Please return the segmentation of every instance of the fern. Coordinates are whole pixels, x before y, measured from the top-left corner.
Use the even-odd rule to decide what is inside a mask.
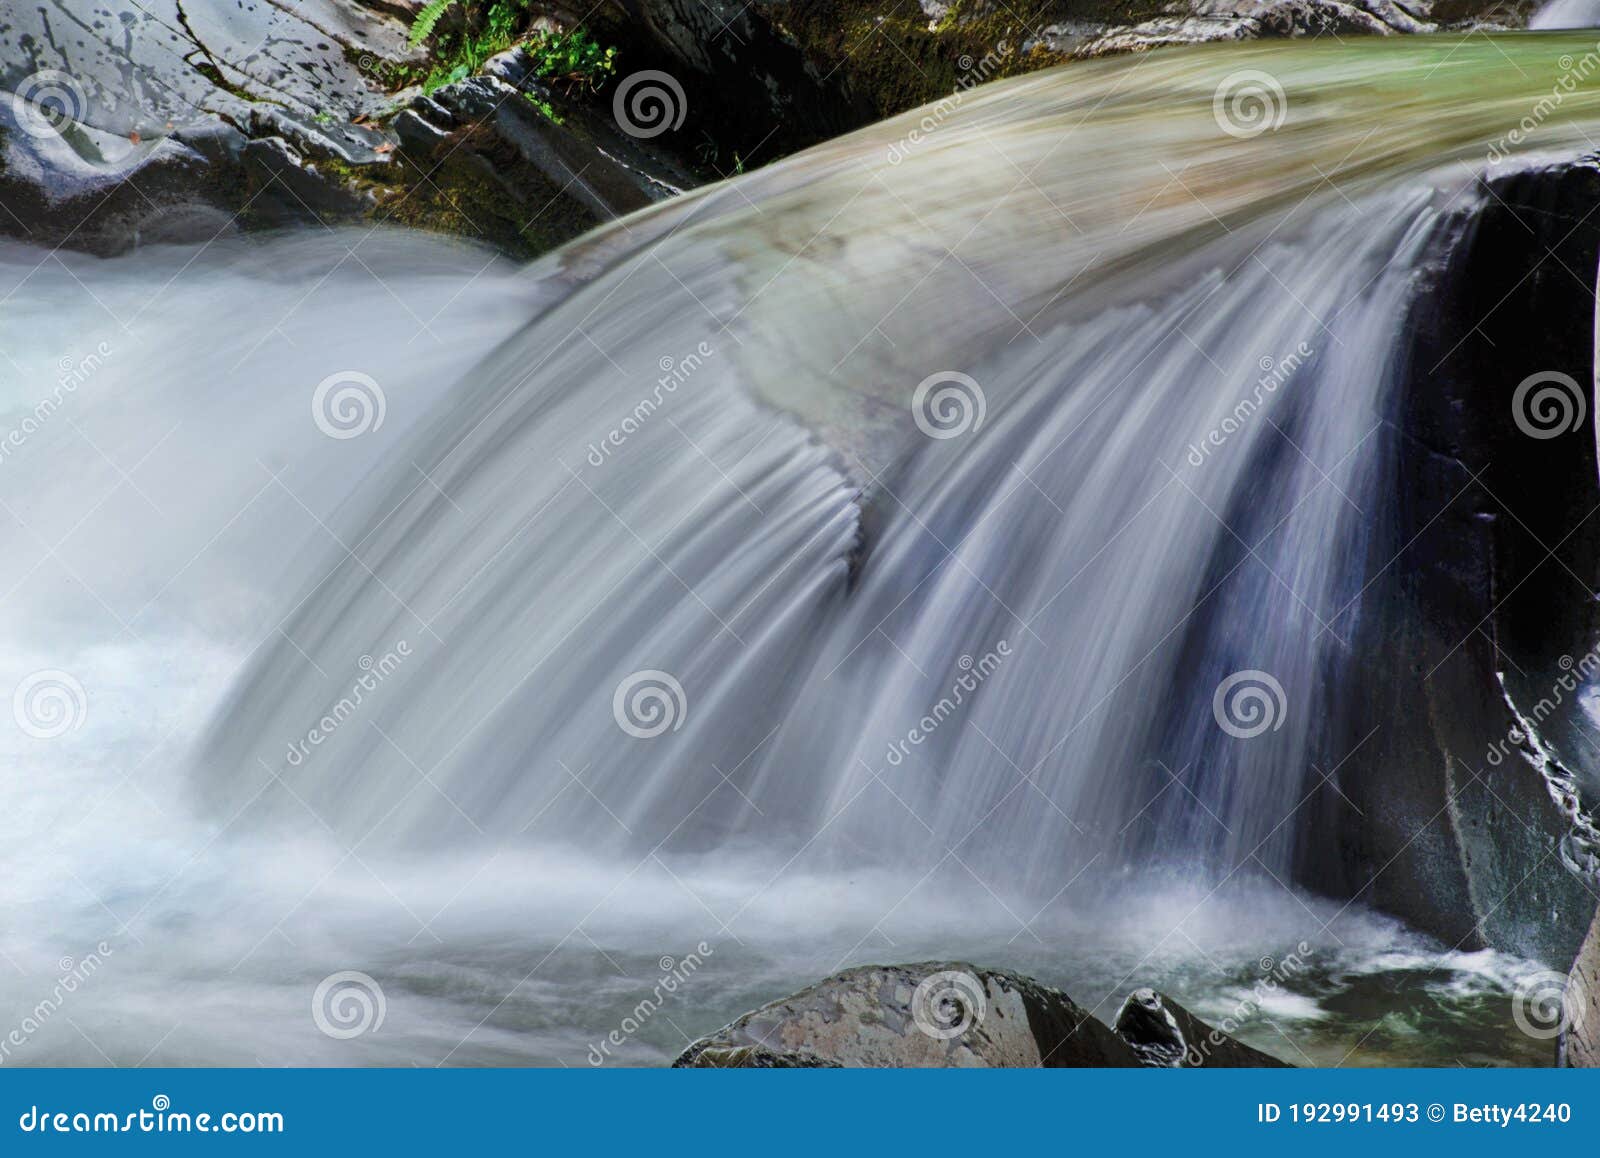
[[[454,6],[457,0],[431,0],[417,13],[409,32],[409,41],[412,46],[418,46],[431,35],[440,20],[448,10]]]

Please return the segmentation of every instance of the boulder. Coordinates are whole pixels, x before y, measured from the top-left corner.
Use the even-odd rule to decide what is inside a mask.
[[[1598,911],[1571,969],[1563,999],[1561,1024],[1563,1028],[1558,1045],[1558,1064],[1576,1068],[1600,1068],[1600,913]]]
[[[1351,616],[1345,693],[1326,719],[1328,765],[1340,768],[1298,811],[1298,883],[1325,895],[1354,898],[1461,949],[1491,946],[1529,959],[1562,964],[1572,961],[1594,914],[1600,833],[1588,810],[1600,796],[1600,751],[1592,744],[1591,687],[1600,675],[1600,605],[1589,592],[1600,569],[1600,520],[1593,519],[1600,471],[1592,425],[1541,432],[1517,405],[1518,391],[1548,373],[1587,392],[1594,364],[1594,302],[1588,293],[1571,294],[1569,270],[1593,269],[1600,258],[1600,220],[1585,217],[1600,198],[1600,172],[1591,161],[1490,168],[1482,200],[1455,209],[1434,236],[1435,254],[1402,323],[1392,414],[1362,452],[1395,465],[1385,524],[1373,537],[1357,615]]]
[[[1134,1043],[1113,1031],[1063,993],[1017,973],[949,961],[852,968],[746,1014],[720,1030],[691,1044],[673,1065],[704,1068],[871,1067],[1122,1067],[1182,1065],[1191,1053],[1210,1066],[1277,1066],[1283,1063],[1234,1041],[1149,990],[1139,990],[1123,1009]],[[1142,994],[1154,998],[1157,1024],[1150,1024],[1151,1009]],[[1175,1044],[1175,1062],[1163,1059]]]
[[[1160,1068],[1219,1068],[1286,1067],[1286,1063],[1242,1043],[1199,1019],[1175,1002],[1150,988],[1140,988],[1128,996],[1116,1020],[1115,1032],[1130,1045],[1144,1065]]]
[[[487,61],[484,76],[466,78],[423,97],[414,83],[428,68],[427,52],[408,42],[405,5],[336,0],[300,7],[272,4],[189,12],[170,0],[108,0],[101,23],[65,34],[43,9],[19,12],[0,34],[0,233],[108,254],[147,238],[200,243],[224,228],[365,221],[397,223],[463,234],[522,257],[541,253],[617,216],[664,199],[697,182],[687,169],[621,129],[591,93],[580,99],[541,87],[525,54],[513,50]]]
[[[403,22],[349,0],[327,0],[319,5],[179,6],[176,0],[107,0],[90,23],[58,19],[48,7],[16,8],[0,31],[0,201],[0,230],[43,244],[66,244],[96,252],[113,252],[154,233],[166,240],[203,241],[217,234],[216,222],[268,225],[365,210],[371,199],[346,189],[339,171],[317,162],[382,166],[392,142],[374,123],[391,105],[381,78],[421,66],[422,54],[408,44]]]
[[[680,1067],[748,1067],[837,1065],[848,1067],[1006,1067],[1137,1066],[1140,1062],[1130,1047],[1066,995],[1015,973],[985,969],[963,962],[926,962],[917,964],[855,967],[747,1014],[707,1038],[694,1042],[674,1064]]]

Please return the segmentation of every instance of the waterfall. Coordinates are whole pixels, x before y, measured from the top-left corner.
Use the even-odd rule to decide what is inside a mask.
[[[1155,124],[1170,152],[1120,158],[1124,68],[1047,73],[960,100],[927,141],[895,121],[615,227],[545,266],[568,292],[476,366],[416,428],[340,525],[336,541],[223,710],[200,763],[200,786],[222,812],[318,818],[345,841],[427,846],[485,837],[654,854],[752,848],[815,865],[937,866],[952,857],[984,881],[1048,897],[1083,870],[1157,861],[1221,879],[1241,868],[1287,879],[1305,818],[1295,807],[1344,755],[1327,736],[1389,483],[1381,450],[1409,297],[1440,223],[1479,196],[1437,141],[1396,153],[1421,127],[1400,119],[1365,154],[1349,108],[1387,99],[1367,81],[1322,82],[1335,107],[1298,111],[1294,94],[1245,78],[1286,126],[1264,136],[1209,98],[1227,56],[1203,71],[1174,67],[1171,101]],[[1347,145],[1348,187],[1308,178],[1312,159]],[[385,655],[382,687],[353,696],[352,673]]]
[[[1308,800],[1342,792],[1350,758],[1382,782],[1390,756],[1345,709],[1425,676],[1372,625],[1412,615],[1386,570],[1412,527],[1406,403],[1431,388],[1413,342],[1449,261],[1500,194],[1480,178],[1580,156],[1600,117],[1581,88],[1511,138],[1579,38],[1211,48],[1080,65],[983,87],[624,219],[522,269],[472,247],[393,230],[266,233],[100,259],[0,246],[0,346],[20,371],[0,396],[8,677],[32,730],[0,730],[10,792],[0,825],[7,1001],[29,1009],[61,958],[107,940],[117,971],[75,997],[72,1022],[45,1027],[29,1057],[87,1062],[574,1062],[638,1000],[638,978],[707,938],[716,954],[671,1017],[693,1034],[851,962],[961,956],[1015,965],[1107,1015],[1136,978],[1221,1017],[1273,958],[1308,940],[1317,963],[1274,1014],[1319,1061],[1452,1059],[1458,1015],[1498,1043],[1498,1003],[1532,965],[1430,941],[1301,871],[1390,820],[1371,809],[1332,822]],[[336,1042],[304,1016],[317,983],[350,968],[380,980],[390,1005],[383,1033]],[[1422,977],[1445,1012],[1368,1039],[1399,972]],[[658,1019],[625,1056],[661,1062],[683,1043]],[[1540,668],[1520,663],[1494,698],[1536,704]],[[1485,1056],[1529,1059],[1520,1036]]]

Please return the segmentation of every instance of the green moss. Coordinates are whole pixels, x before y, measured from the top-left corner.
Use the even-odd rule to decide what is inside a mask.
[[[550,102],[530,92],[524,92],[522,95],[529,104],[554,124],[559,125],[564,124],[564,118],[558,114]]]
[[[412,157],[399,154],[383,165],[351,165],[336,161],[319,162],[318,167],[358,190],[372,194],[375,203],[365,216],[375,223],[387,223],[480,240],[516,257],[532,257],[554,248],[596,224],[596,219],[512,156],[482,155],[475,147],[496,149],[497,139],[486,133],[478,139],[470,129],[466,138],[445,144],[434,157]],[[496,171],[512,182],[522,195],[513,196]]]
[[[1000,5],[984,0],[959,0],[932,26],[918,6],[906,6],[882,16],[851,0],[798,0],[785,8],[783,28],[822,75],[837,74],[845,88],[877,118],[887,117],[948,95],[959,87],[1037,70],[1061,59],[1043,47],[1023,48],[1039,27],[1068,18],[1125,22],[1159,14],[1160,3],[1086,4],[1046,0]]]

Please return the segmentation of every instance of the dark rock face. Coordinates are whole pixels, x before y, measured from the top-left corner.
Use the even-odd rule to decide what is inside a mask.
[[[1069,61],[1177,45],[1274,37],[1414,34],[1499,20],[1520,28],[1534,5],[1527,0],[1508,6],[1476,0],[1417,0],[1402,5],[1390,0],[1069,0],[920,0],[918,4],[864,5],[855,0],[610,0],[603,21],[612,40],[628,45],[630,66],[658,68],[671,73],[687,92],[691,128],[761,161],[946,96],[965,86]]]
[[[982,969],[963,962],[927,962],[913,965],[857,967],[753,1011],[689,1047],[673,1064],[680,1067],[741,1068],[814,1067],[1127,1067],[1164,1064],[1151,1051],[1163,1034],[1138,1015],[1123,1012],[1138,1040],[1129,1042],[1102,1024],[1063,993],[1008,971]],[[1234,1041],[1171,1004],[1181,1019],[1182,1055],[1199,1052],[1201,1042],[1216,1042],[1198,1064],[1247,1066],[1283,1064]]]
[[[1594,832],[1578,801],[1600,799],[1600,767],[1581,700],[1600,673],[1596,592],[1600,573],[1600,497],[1593,428],[1593,279],[1600,248],[1600,172],[1582,163],[1499,177],[1479,209],[1446,217],[1436,237],[1437,264],[1405,324],[1413,342],[1400,373],[1403,389],[1372,443],[1397,485],[1368,564],[1368,585],[1339,624],[1352,643],[1343,702],[1333,722],[1329,762],[1338,772],[1305,810],[1300,878],[1313,887],[1395,913],[1452,944],[1501,947],[1557,965],[1571,961],[1593,912]]]
[[[1286,1063],[1240,1042],[1201,1021],[1175,1002],[1152,989],[1142,988],[1129,995],[1117,1017],[1114,1031],[1133,1048],[1144,1065],[1160,1068],[1287,1068]]]

